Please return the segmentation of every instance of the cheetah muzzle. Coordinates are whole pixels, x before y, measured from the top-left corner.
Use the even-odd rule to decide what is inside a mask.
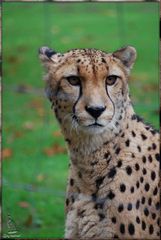
[[[159,221],[160,217],[159,178],[159,133],[149,125],[144,123],[142,119],[135,114],[129,96],[128,81],[129,75],[136,58],[136,52],[135,48],[128,46],[112,53],[108,53],[94,49],[79,49],[71,50],[63,54],[55,52],[47,47],[40,48],[39,53],[40,58],[46,70],[45,80],[46,84],[46,93],[51,103],[65,139],[68,145],[70,157],[70,170],[67,190],[66,203],[66,221],[65,238],[74,239],[107,239],[111,238],[130,239],[159,239],[160,235]]]

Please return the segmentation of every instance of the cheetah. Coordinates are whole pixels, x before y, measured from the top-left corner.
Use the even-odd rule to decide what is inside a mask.
[[[136,50],[131,45],[110,53],[95,49],[73,49],[63,54],[46,47],[39,48],[39,57],[46,70],[45,79],[46,85],[45,90],[56,116],[68,147],[70,159],[69,168],[69,174],[66,197],[66,216],[65,239],[109,239],[113,238],[126,239],[159,239],[160,235],[160,216],[159,171],[159,133],[152,126],[145,123],[139,116],[135,114],[129,95],[128,81],[131,70],[136,59]]]

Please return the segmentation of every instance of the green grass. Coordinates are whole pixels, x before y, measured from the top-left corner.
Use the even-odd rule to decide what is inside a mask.
[[[42,79],[42,70],[38,58],[37,49],[44,44],[54,48],[58,51],[65,51],[71,48],[85,48],[83,47],[97,48],[108,51],[112,51],[125,45],[131,45],[135,46],[138,52],[138,59],[132,71],[132,76],[130,80],[130,90],[136,112],[145,118],[145,120],[151,123],[157,128],[159,127],[159,118],[158,114],[159,104],[159,94],[158,90],[159,74],[158,42],[159,34],[159,3],[70,3],[66,4],[54,3],[3,3],[3,97],[2,101],[3,113],[3,149],[7,148],[11,150],[11,156],[3,160],[3,233],[7,234],[7,214],[10,214],[12,218],[16,223],[22,238],[58,238],[63,237],[64,229],[64,199],[68,170],[68,159],[67,155],[63,153],[52,156],[48,156],[45,151],[46,148],[50,148],[53,144],[57,144],[63,147],[65,144],[62,136],[54,134],[59,128],[52,113],[48,102],[41,93],[44,86]],[[25,89],[29,89],[29,93],[16,92],[16,88],[22,88],[22,84]],[[23,202],[27,203],[27,207],[22,207]]]

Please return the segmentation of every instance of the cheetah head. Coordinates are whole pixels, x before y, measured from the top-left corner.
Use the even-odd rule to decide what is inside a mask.
[[[127,83],[129,74],[136,58],[136,51],[133,47],[129,46],[110,53],[108,53],[94,49],[79,49],[71,50],[63,54],[55,52],[47,47],[40,48],[39,53],[40,58],[46,70],[46,74],[45,78],[46,82],[46,93],[54,108],[56,116],[62,127],[66,127],[75,131],[82,131],[85,133],[97,134],[103,132],[107,129],[113,130],[117,128],[124,117],[129,100],[128,95],[128,85]]]

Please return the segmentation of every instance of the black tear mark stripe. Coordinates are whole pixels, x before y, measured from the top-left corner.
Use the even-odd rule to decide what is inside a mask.
[[[82,95],[82,86],[80,85],[79,91],[79,95],[77,100],[76,101],[73,106],[73,112],[75,115],[75,108]]]
[[[105,87],[107,95],[111,101],[113,105],[114,111],[112,118],[112,120],[115,114],[115,105],[110,96],[108,92],[108,90],[105,82]]]

